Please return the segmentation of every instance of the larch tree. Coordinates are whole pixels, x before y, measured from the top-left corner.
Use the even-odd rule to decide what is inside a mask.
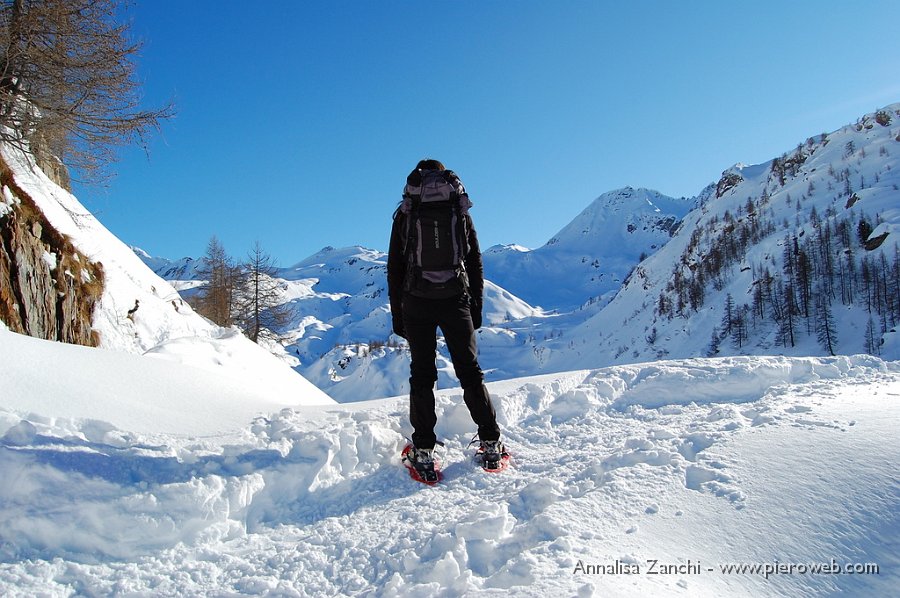
[[[216,324],[222,326],[232,326],[235,322],[234,316],[235,304],[235,290],[239,284],[240,272],[226,252],[222,244],[217,237],[213,236],[208,243],[206,252],[202,260],[202,265],[198,271],[199,277],[206,282],[200,287],[196,303],[196,308],[199,313]]]
[[[264,251],[258,240],[251,249],[241,268],[241,282],[237,295],[236,322],[250,340],[258,343],[262,339],[277,341],[283,340],[283,330],[291,322],[293,311],[289,304],[285,303],[281,286],[275,277],[277,273],[277,267],[271,255]]]
[[[107,166],[116,160],[116,148],[136,142],[145,148],[148,135],[174,113],[172,103],[153,109],[142,109],[141,85],[136,76],[136,56],[142,45],[129,37],[129,25],[120,22],[124,0],[0,0],[0,139],[34,155],[42,166],[57,163],[76,170],[85,181],[98,182],[105,177]]]

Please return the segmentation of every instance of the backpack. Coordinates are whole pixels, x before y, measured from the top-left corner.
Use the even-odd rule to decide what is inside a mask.
[[[405,241],[403,248],[407,263],[404,289],[414,295],[429,298],[449,298],[468,291],[468,283],[464,263],[468,247],[467,230],[464,218],[470,203],[459,178],[452,171],[416,170],[408,177],[401,209],[406,215]]]

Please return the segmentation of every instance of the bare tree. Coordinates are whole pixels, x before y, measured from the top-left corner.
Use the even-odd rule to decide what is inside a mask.
[[[824,288],[824,282],[820,287],[819,291],[816,296],[816,306],[818,311],[816,325],[817,338],[822,348],[827,351],[831,356],[835,356],[835,349],[837,344],[836,327],[831,308],[831,301],[830,296]]]
[[[736,318],[736,307],[732,295],[728,293],[725,300],[723,317],[721,321],[722,337],[727,337],[731,335]]]
[[[128,26],[117,22],[124,0],[0,0],[0,139],[35,155],[43,165],[54,159],[78,171],[85,180],[96,182],[102,180],[107,166],[115,160],[117,147],[136,142],[146,149],[147,135],[159,126],[160,121],[173,115],[173,104],[151,110],[141,109],[140,84],[137,80],[135,58],[141,45],[128,38]]]
[[[276,279],[277,268],[271,256],[263,250],[258,240],[252,247],[242,268],[241,286],[238,295],[236,321],[247,336],[256,343],[261,337],[276,341],[284,340],[282,332],[292,319],[293,311],[289,305],[283,302],[283,295],[280,284]]]
[[[221,326],[230,326],[234,324],[234,314],[235,292],[239,271],[216,236],[212,236],[208,243],[206,252],[202,260],[203,266],[198,270],[198,274],[206,283],[201,287],[197,298],[195,307],[200,314]]]
[[[864,337],[865,339],[865,351],[870,354],[876,356],[881,354],[881,342],[873,320],[870,315],[866,328]]]

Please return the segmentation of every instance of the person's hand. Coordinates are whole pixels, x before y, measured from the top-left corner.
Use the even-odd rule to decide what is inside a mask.
[[[470,311],[474,329],[477,330],[481,328],[482,324],[482,303],[481,299],[475,298],[470,298]]]
[[[402,316],[399,314],[392,314],[392,323],[393,333],[405,339],[406,339],[406,335],[405,330],[403,324]]]

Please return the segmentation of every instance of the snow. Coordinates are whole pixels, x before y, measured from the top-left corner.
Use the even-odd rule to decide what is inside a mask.
[[[0,201],[0,217],[4,217],[7,213],[11,211],[16,202],[16,199],[9,187],[3,185],[2,192],[2,201]]]
[[[239,381],[182,364],[40,341],[5,331],[0,332],[0,475],[15,482],[0,486],[0,591],[4,596],[129,594],[170,596],[495,595],[498,591],[517,596],[580,595],[788,595],[844,592],[888,595],[900,580],[900,480],[895,465],[900,456],[900,365],[866,356],[827,358],[745,357],[658,362],[530,377],[489,384],[514,462],[503,474],[482,473],[466,448],[474,429],[458,389],[437,392],[438,435],[445,440],[444,481],[433,489],[413,482],[398,460],[409,430],[405,397],[338,405],[301,406],[296,397],[241,386]],[[879,565],[878,575],[722,573],[728,563],[755,565],[831,563]],[[682,574],[650,575],[650,561],[682,567]],[[597,573],[599,566],[617,567],[638,566],[641,574]]]
[[[712,305],[689,318],[656,319],[652,305],[695,226],[739,206],[762,186],[772,163],[731,168],[743,181],[714,201],[715,184],[691,200],[675,200],[647,190],[629,188],[603,195],[542,248],[496,247],[484,252],[489,271],[523,281],[521,293],[499,277],[485,284],[485,327],[478,333],[482,360],[494,380],[488,384],[513,461],[504,473],[486,474],[471,461],[472,423],[444,352],[438,356],[437,433],[443,441],[444,482],[432,488],[412,482],[398,459],[410,431],[407,399],[401,395],[409,361],[403,346],[375,344],[389,334],[383,253],[359,247],[327,249],[279,273],[285,300],[301,308],[289,353],[274,357],[233,331],[200,319],[144,261],[180,280],[179,289],[195,286],[197,260],[169,262],[123,246],[70,195],[4,149],[18,182],[87,256],[103,262],[108,283],[96,323],[103,342],[99,350],[25,338],[0,325],[0,514],[0,596],[138,595],[169,596],[547,596],[894,595],[900,581],[900,439],[900,361],[898,333],[884,333],[880,356],[807,357],[815,341],[799,344],[790,356],[765,355],[774,347],[764,336],[749,351],[762,354],[699,359],[722,312]],[[897,230],[893,132],[862,122],[832,135],[779,194],[826,188],[826,166],[855,141],[853,176],[878,184],[858,190],[863,207],[883,219],[877,231]],[[284,365],[288,363],[336,385],[341,397],[389,397],[337,404]],[[749,250],[744,266],[780,252],[781,234]],[[841,333],[863,327],[858,308],[841,315]],[[746,293],[748,277],[737,271],[721,292]],[[815,196],[806,203],[837,206],[836,200]],[[638,249],[652,254],[637,269]]]
[[[269,378],[255,378],[241,367],[224,368],[208,365],[204,351],[213,345],[206,342],[185,342],[185,349],[193,349],[193,367],[182,366],[187,360],[148,359],[126,353],[47,342],[6,331],[0,346],[0,372],[4,381],[2,405],[11,409],[69,418],[86,418],[102,420],[130,431],[145,433],[196,434],[213,433],[226,429],[239,430],[257,413],[266,413],[284,407],[306,404],[331,404],[331,400],[308,382],[305,393],[298,393],[293,381],[294,376],[286,367],[268,370]],[[224,338],[219,343],[219,355],[226,356],[232,339]],[[221,393],[210,401],[205,386],[222,387]],[[40,371],[39,367],[51,369],[52,374]]]
[[[44,251],[42,255],[42,259],[49,268],[51,272],[56,270],[57,266],[57,256],[49,251]]]

